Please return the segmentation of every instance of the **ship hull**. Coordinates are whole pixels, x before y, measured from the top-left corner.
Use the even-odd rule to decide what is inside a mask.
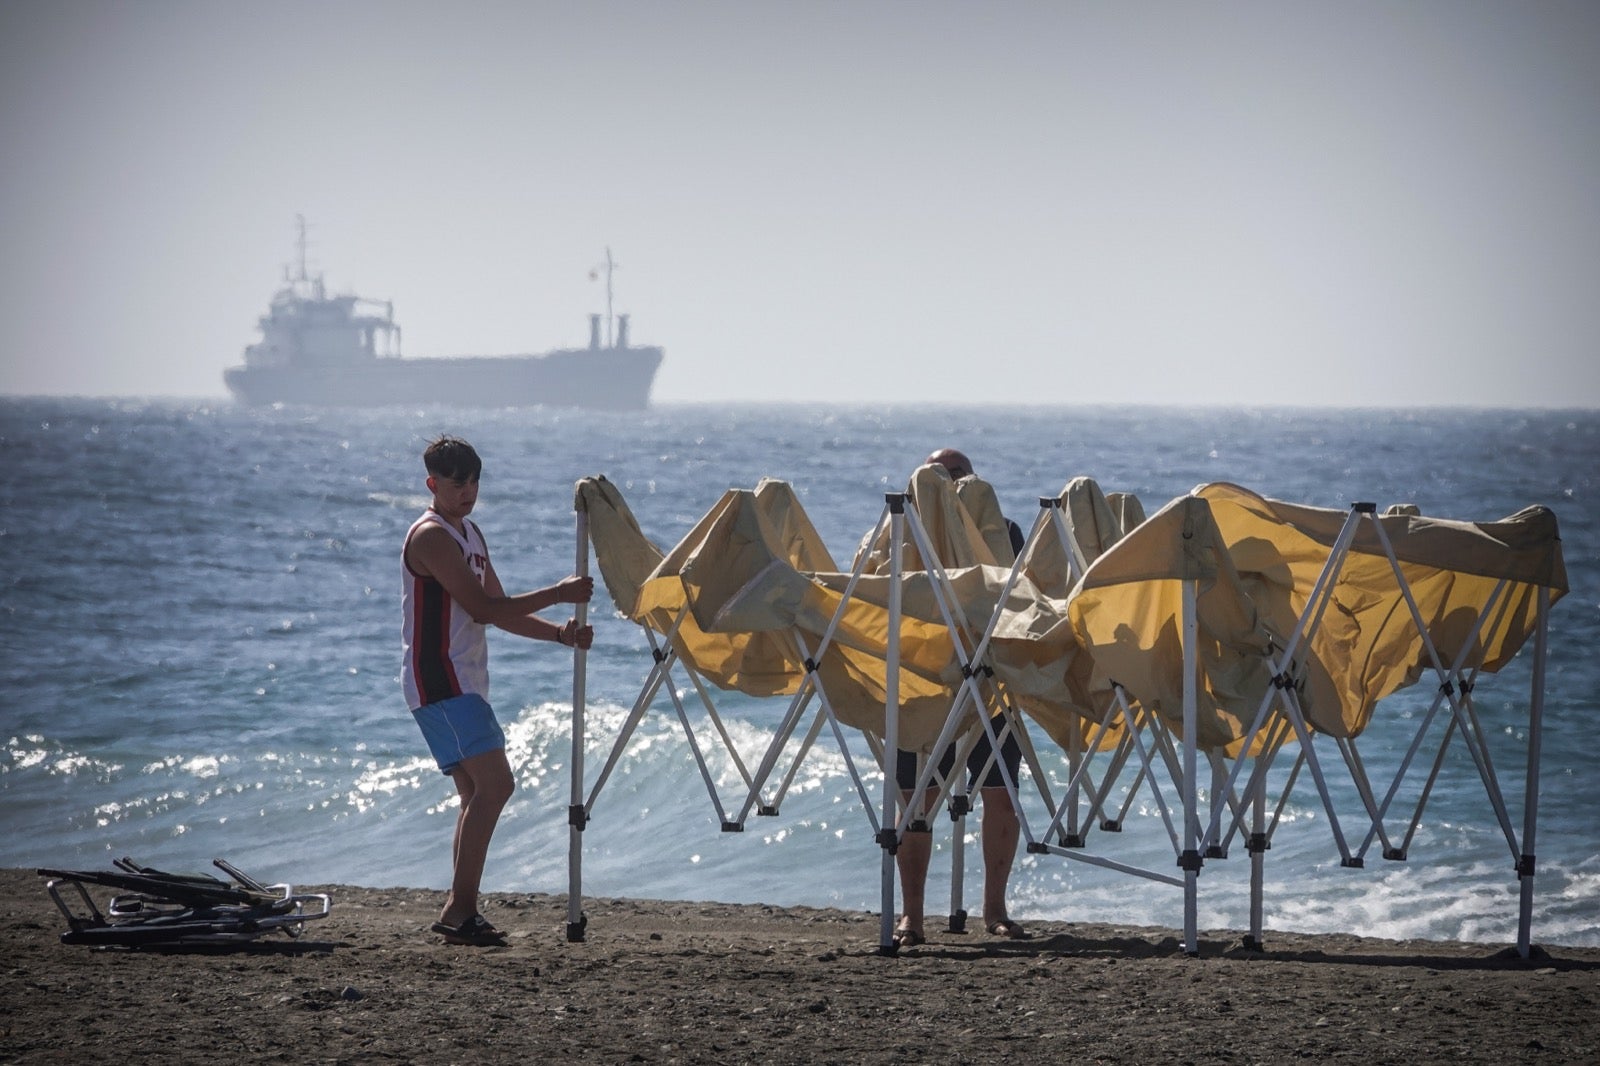
[[[555,406],[610,410],[639,410],[648,406],[652,384],[664,352],[657,346],[567,349],[538,355],[412,359],[384,358],[346,365],[270,367],[241,365],[225,371],[225,382],[237,400],[248,405],[344,406],[361,407],[431,404],[477,407]]]

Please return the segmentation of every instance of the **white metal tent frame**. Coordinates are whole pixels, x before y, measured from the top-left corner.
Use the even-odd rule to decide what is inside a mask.
[[[808,648],[804,634],[795,629],[790,635],[806,654],[804,676],[767,744],[753,774],[724,726],[722,716],[694,665],[679,658],[671,640],[689,612],[687,607],[680,608],[671,626],[662,634],[642,624],[652,661],[642,686],[594,784],[585,792],[584,747],[586,738],[584,653],[579,649],[574,677],[571,782],[569,810],[569,889],[567,937],[570,942],[584,939],[588,919],[582,913],[582,840],[598,798],[629,740],[664,686],[668,694],[723,832],[742,832],[749,815],[775,816],[795,776],[825,725],[830,729],[876,839],[882,845],[885,838],[861,773],[817,671],[863,570],[855,567],[831,623],[815,648]],[[676,667],[691,683],[716,733],[716,740],[732,761],[746,787],[742,796],[725,804],[677,688],[669,683]],[[815,697],[818,706],[774,793],[763,794]],[[588,514],[580,507],[577,512],[577,574],[589,574]],[[882,747],[872,743],[873,754],[881,763]]]
[[[1467,640],[1453,663],[1441,657],[1373,505],[1359,502],[1350,509],[1307,604],[1283,647],[1268,650],[1273,680],[1231,765],[1224,751],[1196,747],[1195,581],[1185,582],[1183,633],[1185,690],[1180,730],[1145,710],[1118,684],[1085,745],[1068,745],[1067,801],[1054,811],[1048,827],[1036,836],[1023,815],[1023,839],[1029,853],[1058,855],[1184,888],[1184,948],[1196,953],[1198,876],[1207,859],[1226,859],[1231,841],[1242,833],[1251,858],[1250,926],[1245,945],[1262,948],[1264,859],[1302,769],[1309,769],[1343,867],[1360,868],[1374,840],[1382,842],[1384,859],[1404,861],[1455,733],[1460,732],[1506,841],[1519,882],[1518,953],[1529,955],[1550,588],[1538,590],[1520,840],[1472,700],[1482,663],[1468,660],[1476,640]],[[1296,654],[1309,642],[1332,599],[1334,587],[1362,522],[1373,529],[1439,685],[1380,801],[1361,757],[1357,738],[1324,737],[1335,745],[1359,797],[1366,835],[1358,847],[1350,848],[1315,743],[1319,735],[1307,722],[1294,680]],[[1147,785],[1171,840],[1182,879],[1085,854],[1088,824],[1116,831],[1142,781]],[[1448,721],[1398,846],[1385,820],[1443,707],[1449,707]],[[1502,624],[1508,605],[1503,578],[1479,611],[1472,628],[1475,637]],[[1299,748],[1269,820],[1268,771],[1290,741]],[[1072,546],[1057,500],[1041,497],[1041,515],[1028,540],[1053,532]],[[1125,731],[1107,755],[1108,768],[1097,786],[1089,774],[1099,742],[1119,720]],[[1120,813],[1106,818],[1106,802],[1122,771],[1131,766],[1137,770]],[[1163,770],[1182,807],[1182,832],[1174,827],[1158,776]],[[1210,813],[1202,820],[1198,760],[1203,755],[1211,768]],[[1079,809],[1077,798],[1084,787],[1089,793],[1087,813]]]
[[[646,676],[594,782],[585,788],[586,698],[586,655],[579,649],[574,675],[569,822],[568,941],[582,941],[588,922],[582,911],[582,842],[596,802],[639,724],[665,688],[723,832],[742,832],[749,815],[775,816],[800,766],[825,726],[831,731],[882,854],[881,883],[884,906],[879,950],[891,955],[897,950],[893,937],[895,853],[905,832],[921,828],[927,811],[948,800],[958,823],[967,811],[962,773],[941,777],[933,760],[921,759],[913,800],[920,800],[918,811],[908,811],[885,754],[898,748],[899,720],[898,669],[888,670],[884,739],[864,733],[883,780],[881,803],[876,810],[818,671],[865,566],[864,557],[853,567],[832,620],[814,649],[797,629],[790,634],[805,654],[804,676],[753,771],[724,726],[721,713],[695,666],[679,657],[671,641],[689,608],[683,607],[663,634],[642,624],[651,660]],[[956,725],[971,700],[997,713],[999,722],[981,715],[995,752],[1012,729],[1032,761],[1038,760],[1014,711],[1002,711],[989,680],[994,671],[980,667],[989,633],[979,642],[955,612],[947,574],[941,568],[936,572],[935,599],[960,651],[964,677],[935,750],[956,741],[961,764],[977,739],[977,727],[970,727],[957,739]],[[912,534],[927,558],[935,558],[926,533],[902,493],[891,493],[869,539],[875,539],[887,524],[893,528],[895,568],[889,585],[891,658],[898,659],[900,555],[909,515]],[[715,740],[729,756],[745,787],[742,795],[725,800],[719,792],[699,738],[672,678],[678,669],[691,684],[715,732]],[[589,574],[588,514],[578,508],[576,573]],[[813,698],[819,703],[796,750],[787,753]],[[762,794],[787,755],[788,765],[775,792]],[[1001,772],[1013,794],[1018,785],[1001,763]],[[959,904],[959,864],[952,900]]]
[[[1226,858],[1231,841],[1243,834],[1251,860],[1249,945],[1261,948],[1265,855],[1302,768],[1310,771],[1344,867],[1360,867],[1375,840],[1386,859],[1404,860],[1453,737],[1461,733],[1512,855],[1521,891],[1517,949],[1529,955],[1544,680],[1551,592],[1541,588],[1537,608],[1521,835],[1512,822],[1472,699],[1481,664],[1467,662],[1466,650],[1447,665],[1435,647],[1381,523],[1372,521],[1429,657],[1439,688],[1380,801],[1353,738],[1331,737],[1361,799],[1366,836],[1355,850],[1349,846],[1293,682],[1295,655],[1319,625],[1359,524],[1377,514],[1369,503],[1353,505],[1308,601],[1284,647],[1270,650],[1273,684],[1264,694],[1247,738],[1235,758],[1196,745],[1195,582],[1185,582],[1183,632],[1185,693],[1180,728],[1149,712],[1117,685],[1085,744],[1068,743],[1066,798],[1056,805],[1028,730],[986,658],[1001,607],[980,636],[969,631],[952,607],[947,574],[933,561],[936,598],[960,660],[962,680],[933,751],[955,742],[962,757],[976,740],[976,730],[957,728],[968,708],[985,708],[979,719],[997,752],[1008,729],[1019,738],[1050,821],[1040,835],[1031,830],[1019,784],[1000,764],[1030,853],[1056,855],[1183,888],[1185,950],[1197,953],[1198,876],[1207,859]],[[901,551],[908,533],[924,559],[937,559],[906,493],[889,493],[871,540],[888,525],[891,544],[884,739],[865,734],[882,775],[881,801],[876,812],[817,671],[863,570],[858,558],[828,630],[813,650],[795,630],[796,644],[807,652],[806,673],[753,773],[732,742],[701,677],[672,649],[672,632],[646,631],[652,666],[599,777],[584,793],[584,652],[577,652],[574,675],[569,852],[568,940],[583,940],[581,860],[583,836],[596,801],[630,736],[665,686],[724,832],[741,832],[749,814],[776,815],[794,776],[824,727],[831,729],[881,851],[881,952],[893,955],[895,851],[906,830],[924,827],[927,811],[946,802],[957,827],[952,878],[952,924],[961,917],[962,821],[969,808],[960,771],[941,781],[932,760],[921,760],[914,795],[919,809],[907,811],[884,753],[898,748]],[[1173,845],[1181,876],[1137,867],[1085,852],[1090,825],[1116,830],[1142,783],[1151,791]],[[672,677],[675,666],[689,679],[746,788],[736,802],[723,803]],[[1447,707],[1447,725],[1402,836],[1386,821],[1437,717]],[[1061,538],[1078,578],[1085,564],[1056,499],[1045,497],[1028,542],[1049,534]],[[1268,771],[1291,740],[1299,749],[1269,819]],[[764,793],[814,697],[819,705],[774,793]],[[1098,782],[1091,773],[1101,737],[1119,721],[1123,729]],[[577,572],[587,574],[589,561],[588,515],[578,509]],[[1113,788],[1130,768],[1135,775],[1119,813],[1106,817]],[[1475,632],[1504,608],[1503,580],[1477,617]],[[1200,757],[1210,769],[1210,811],[1201,817]],[[1172,821],[1162,779],[1182,810],[1181,832]],[[1008,593],[1020,574],[1025,547],[1006,582]]]

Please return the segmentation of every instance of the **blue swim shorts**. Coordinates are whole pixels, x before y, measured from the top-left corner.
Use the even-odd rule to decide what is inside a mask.
[[[463,759],[505,748],[504,733],[487,701],[478,694],[466,694],[422,706],[412,712],[442,773],[450,775]]]

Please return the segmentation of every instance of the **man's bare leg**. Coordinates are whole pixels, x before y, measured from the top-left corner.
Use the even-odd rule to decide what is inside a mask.
[[[1006,903],[1006,891],[1020,835],[1020,821],[1007,789],[1003,787],[985,787],[981,790],[983,806],[981,836],[985,868],[984,891],[984,922],[986,930],[996,935],[1018,937],[1023,935],[1022,927],[1009,918]]]
[[[478,913],[478,894],[489,844],[504,806],[514,791],[515,783],[504,750],[496,750],[462,760],[452,773],[461,799],[454,840],[454,864],[452,885],[439,920],[446,925],[457,926]]]
[[[921,942],[925,935],[924,924],[925,884],[931,857],[931,831],[907,831],[902,837],[896,853],[902,900],[902,915],[896,927],[896,937],[909,942]],[[902,793],[910,809],[910,791]],[[922,817],[926,821],[928,816],[924,813]]]

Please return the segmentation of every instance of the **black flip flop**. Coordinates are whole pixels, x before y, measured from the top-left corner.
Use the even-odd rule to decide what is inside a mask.
[[[475,914],[458,926],[452,927],[442,922],[433,923],[431,930],[444,936],[448,943],[471,946],[506,946],[505,934],[494,928],[481,914]]]
[[[899,928],[893,933],[892,942],[899,947],[912,947],[919,946],[925,943],[924,934],[908,928]]]
[[[1030,939],[1031,935],[1018,923],[1008,918],[1003,918],[987,924],[986,930],[990,935],[1010,939]]]

